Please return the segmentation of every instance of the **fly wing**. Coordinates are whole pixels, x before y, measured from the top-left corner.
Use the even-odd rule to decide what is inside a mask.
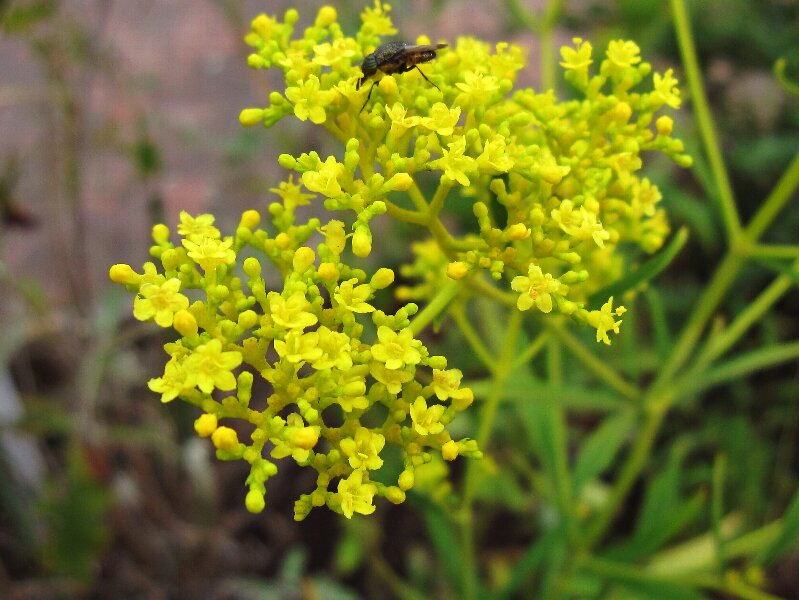
[[[410,53],[420,53],[430,51],[435,51],[444,48],[449,45],[445,43],[437,43],[435,44],[411,45],[405,45],[405,52]]]

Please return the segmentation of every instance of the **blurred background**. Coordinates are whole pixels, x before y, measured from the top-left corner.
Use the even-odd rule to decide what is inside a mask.
[[[444,547],[433,542],[426,498],[418,497],[399,507],[382,503],[372,518],[349,521],[319,509],[301,524],[293,523],[292,501],[310,485],[306,474],[282,462],[280,477],[270,482],[265,513],[251,516],[244,508],[246,465],[215,461],[210,444],[193,436],[194,409],[175,403],[163,406],[145,383],[162,372],[164,336],[155,326],[130,319],[131,296],[108,282],[108,267],[116,262],[138,266],[147,259],[152,224],[163,221],[173,228],[179,212],[213,212],[221,229],[231,231],[245,208],[265,209],[283,175],[276,155],[316,148],[324,155],[336,147],[317,130],[287,118],[270,131],[240,127],[240,108],[266,105],[268,92],[281,85],[275,74],[248,70],[243,35],[258,12],[281,16],[290,5],[300,10],[299,29],[311,24],[321,3],[245,0],[8,0],[0,3],[0,539],[0,598],[389,598],[385,581],[399,577],[427,590],[435,588]],[[771,73],[775,59],[786,58],[788,75],[799,80],[799,4],[794,0],[707,0],[689,3],[702,71],[742,215],[748,218],[769,192],[799,146],[799,107]],[[755,521],[780,511],[795,490],[799,460],[799,372],[795,365],[758,375],[699,400],[675,414],[664,438],[725,450],[733,499]],[[672,220],[691,228],[691,242],[659,282],[667,300],[666,313],[679,323],[724,250],[721,224],[700,183],[707,171],[701,159],[692,173],[656,160],[646,174],[660,185]],[[545,10],[545,1],[416,0],[395,4],[392,16],[402,38],[476,36],[492,42],[509,40],[527,48],[529,63],[517,85],[538,87],[539,38],[524,21]],[[600,51],[610,39],[634,39],[658,71],[673,67],[684,82],[667,3],[656,0],[565,0],[557,17],[555,47],[582,35]],[[536,533],[526,525],[530,493],[505,480],[486,501],[483,566],[489,574],[513,561]],[[797,338],[799,297],[793,290],[758,330],[759,339]],[[779,562],[769,574],[772,592],[799,598],[799,554]],[[769,272],[753,269],[741,282],[730,311],[741,309],[771,278]],[[768,234],[770,243],[796,243],[799,215],[795,202]],[[675,128],[695,156],[699,148],[688,97]],[[334,2],[345,32],[357,31],[362,2]],[[707,480],[707,465],[700,460],[687,468],[687,484]],[[504,444],[498,460],[514,461],[512,439],[495,435]],[[437,343],[457,353],[458,340],[442,332]],[[470,356],[450,360],[469,374]],[[388,251],[384,262],[398,264],[404,257]]]

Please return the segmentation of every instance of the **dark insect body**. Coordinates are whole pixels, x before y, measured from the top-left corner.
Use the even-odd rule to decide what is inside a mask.
[[[428,83],[439,89],[418,67],[418,64],[429,62],[436,58],[438,50],[448,46],[444,43],[420,45],[414,45],[403,42],[389,42],[379,46],[374,52],[365,56],[361,66],[363,75],[356,85],[356,90],[360,88],[368,79],[380,71],[386,74],[404,73],[416,68]],[[365,107],[369,100],[375,84],[373,83],[366,100],[361,110]]]

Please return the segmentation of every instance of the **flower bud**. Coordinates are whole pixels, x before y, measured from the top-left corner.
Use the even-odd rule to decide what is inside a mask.
[[[333,23],[337,20],[337,14],[336,9],[330,6],[324,6],[320,8],[315,21],[315,27],[327,27]]]
[[[334,263],[329,262],[325,262],[320,264],[317,270],[317,272],[322,279],[327,282],[334,282],[338,280],[339,275],[339,271],[337,267]]]
[[[239,444],[236,431],[226,426],[221,426],[214,431],[211,437],[212,442],[218,450],[231,451],[235,449]]]
[[[257,258],[253,257],[249,257],[244,260],[243,265],[243,269],[246,274],[252,279],[260,279],[261,270],[261,266]]]
[[[292,437],[292,442],[296,447],[308,450],[314,447],[318,441],[319,437],[319,433],[315,427],[302,427],[295,432]]]
[[[374,289],[383,289],[389,286],[394,282],[395,276],[393,271],[388,268],[380,268],[373,276],[370,282],[370,286]]]
[[[441,448],[442,457],[447,461],[451,461],[456,459],[459,453],[459,448],[457,443],[453,440],[448,440]]]
[[[256,210],[252,210],[243,211],[239,227],[245,227],[248,229],[253,229],[259,225],[261,218],[260,213]]]
[[[658,118],[655,123],[657,131],[661,135],[667,136],[671,134],[673,130],[673,125],[674,123],[672,118],[665,115]]]
[[[400,504],[404,502],[406,498],[405,492],[398,487],[394,486],[386,487],[384,493],[386,499],[390,502],[394,504]]]
[[[507,235],[509,240],[519,241],[525,239],[530,236],[530,231],[524,223],[516,223],[507,228]]]
[[[368,257],[371,252],[372,246],[372,235],[370,229],[364,225],[356,229],[352,239],[352,249],[354,254],[359,257],[362,258]]]
[[[255,489],[250,489],[247,494],[245,500],[245,506],[249,513],[260,514],[265,508],[265,500],[264,493]]]
[[[449,278],[457,281],[463,279],[469,272],[469,268],[467,264],[461,261],[457,261],[448,264],[447,266],[446,273]]]
[[[173,328],[184,337],[191,337],[197,334],[198,330],[198,324],[194,315],[186,309],[175,312],[173,319]]]
[[[242,125],[246,127],[250,127],[263,122],[264,114],[264,109],[260,108],[244,108],[239,115],[239,120]]]
[[[315,259],[315,254],[311,248],[304,246],[297,249],[295,252],[293,260],[293,267],[295,272],[301,274],[305,272],[308,268],[312,266]]]
[[[128,264],[114,264],[109,270],[109,278],[115,283],[127,285],[131,285],[138,284],[142,277],[134,271]]]
[[[201,437],[209,437],[217,430],[218,422],[216,415],[209,413],[204,413],[194,421],[194,428],[197,434]]]
[[[415,482],[415,478],[413,470],[407,469],[400,474],[398,480],[398,484],[399,488],[405,491],[409,490],[413,487]]]

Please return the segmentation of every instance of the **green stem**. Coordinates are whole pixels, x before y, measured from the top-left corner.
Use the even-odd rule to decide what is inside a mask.
[[[797,152],[792,161],[774,188],[745,229],[745,237],[751,242],[757,241],[765,230],[772,222],[799,186],[799,152]]]
[[[628,382],[611,368],[608,364],[592,353],[578,340],[563,327],[555,323],[550,324],[549,330],[587,369],[622,396],[630,400],[636,400],[640,398],[641,392],[638,387]]]
[[[507,379],[511,373],[509,369],[518,344],[518,337],[521,329],[522,315],[518,310],[511,310],[509,314],[502,347],[494,369],[491,391],[483,403],[476,439],[481,449],[487,452],[499,403],[502,398]],[[465,600],[475,600],[477,589],[477,568],[475,550],[475,535],[473,519],[473,502],[476,483],[477,469],[483,467],[474,461],[467,463],[460,515],[460,519],[463,560],[463,588],[461,597]]]
[[[472,326],[471,322],[466,317],[464,307],[460,305],[452,307],[450,314],[457,324],[467,342],[478,358],[491,373],[496,369],[496,361],[487,347],[483,344],[482,339],[478,333]]]
[[[430,302],[425,307],[425,308],[414,317],[409,326],[414,335],[418,335],[421,331],[447,308],[452,300],[463,287],[461,282],[449,280]]]
[[[644,422],[640,432],[620,471],[619,475],[611,491],[610,496],[593,523],[587,531],[584,540],[586,549],[592,547],[600,541],[615,517],[619,507],[632,487],[644,466],[647,462],[661,423],[666,412],[663,404],[654,405],[646,407]]]
[[[764,259],[786,259],[799,258],[799,245],[793,244],[778,245],[764,244],[758,244],[753,246],[749,253],[750,257]]]
[[[735,240],[740,233],[741,225],[726,167],[723,159],[708,102],[705,94],[702,76],[694,44],[687,12],[683,0],[671,0],[674,25],[678,43],[699,130],[717,187],[719,204],[728,239]]]

